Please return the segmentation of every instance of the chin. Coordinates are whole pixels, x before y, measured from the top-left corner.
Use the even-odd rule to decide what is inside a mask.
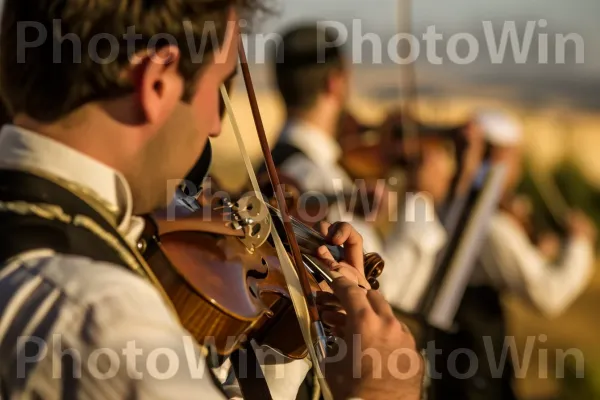
[[[134,196],[133,209],[133,215],[141,215],[150,214],[163,209],[166,209],[170,202],[167,202],[167,193],[164,189],[159,191],[156,191],[145,193],[141,196]],[[174,196],[174,190],[171,197],[172,199]]]

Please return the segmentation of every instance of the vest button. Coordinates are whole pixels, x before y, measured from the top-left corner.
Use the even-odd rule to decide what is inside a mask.
[[[146,251],[147,247],[147,243],[144,239],[140,239],[137,243],[137,248],[139,252],[143,254]]]

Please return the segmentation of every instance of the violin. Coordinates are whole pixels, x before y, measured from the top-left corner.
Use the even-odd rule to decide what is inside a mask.
[[[381,127],[362,124],[350,111],[346,111],[341,114],[336,137],[342,150],[342,158],[339,162],[351,178],[370,180],[386,177],[391,167],[390,153],[386,151],[381,139]]]
[[[418,122],[415,124],[417,136],[412,137],[407,134],[403,115],[398,111],[392,111],[379,126],[364,125],[353,115],[347,111],[342,114],[338,127],[338,142],[343,150],[342,164],[352,177],[356,179],[382,178],[387,176],[393,167],[406,168],[414,163],[418,163],[419,151],[430,143],[438,143],[442,141],[448,141],[456,145],[458,151],[462,150],[467,144],[463,132],[467,127],[467,123],[448,126],[442,126],[430,125]]]
[[[208,219],[204,209],[173,220],[147,217],[146,229],[143,235],[143,254],[174,306],[185,328],[201,343],[205,344],[211,339],[218,354],[227,355],[241,346],[248,337],[268,346],[291,358],[305,358],[307,351],[290,300],[290,296],[273,244],[267,240],[261,244],[269,233],[265,228],[268,224],[268,218],[281,218],[278,210],[269,206],[269,215],[264,224],[257,220],[255,210],[261,206],[257,199],[247,198],[235,203],[226,200],[223,208],[210,210]],[[329,245],[320,233],[293,218],[293,225],[308,272],[312,294],[328,290],[326,283],[332,280],[316,258],[318,247],[326,245],[336,260],[342,260],[344,255],[343,247]],[[373,285],[383,269],[383,262],[374,255],[366,256],[365,275]]]
[[[348,128],[338,133],[338,141],[343,149],[341,165],[355,180],[362,179],[368,188],[378,181],[394,175],[394,171],[403,171],[405,191],[420,191],[419,171],[427,151],[435,151],[441,147],[447,148],[449,152],[453,153],[457,169],[443,203],[450,204],[457,195],[466,192],[480,163],[479,148],[472,125],[468,122],[455,125],[439,126],[415,122],[416,136],[407,135],[405,121],[401,113],[395,111],[390,113],[383,123],[377,128],[364,126],[349,113],[345,113],[340,124],[340,129]]]
[[[290,358],[305,358],[310,352],[295,311],[283,268],[276,249],[276,238],[281,237],[286,251],[293,256],[295,270],[301,282],[313,328],[319,320],[315,299],[317,294],[330,291],[327,285],[332,279],[328,271],[316,257],[318,248],[326,244],[336,261],[344,258],[344,247],[330,246],[322,235],[289,215],[284,202],[280,182],[275,178],[279,208],[268,205],[256,196],[246,196],[236,201],[223,199],[218,206],[209,201],[209,205],[197,203],[195,207],[179,209],[180,215],[173,218],[157,215],[146,217],[146,228],[138,247],[170,300],[184,327],[202,344],[211,346],[219,355],[226,356],[243,347],[252,339],[261,345],[266,345]],[[365,257],[365,277],[375,286],[384,266],[380,256],[368,253]],[[245,80],[250,78],[242,43],[240,53]],[[256,106],[255,94],[250,84],[249,88],[251,104]],[[264,130],[259,127],[259,139],[266,144]],[[322,339],[322,332],[317,332],[318,340]],[[274,168],[271,158],[269,167]]]

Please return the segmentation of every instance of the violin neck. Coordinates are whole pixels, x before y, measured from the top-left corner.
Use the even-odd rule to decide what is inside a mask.
[[[336,261],[340,261],[344,259],[344,251],[343,247],[328,244],[324,236],[315,230],[292,217],[290,217],[295,235],[299,246],[302,253],[312,256],[318,256],[318,248],[325,245],[329,250]],[[283,223],[281,215],[277,209],[267,204],[274,220],[275,227],[280,231],[283,229]]]

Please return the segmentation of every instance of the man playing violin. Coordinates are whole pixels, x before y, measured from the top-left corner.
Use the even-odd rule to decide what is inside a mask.
[[[140,215],[154,212],[172,198],[167,180],[184,177],[205,148],[208,139],[220,133],[219,88],[234,72],[237,64],[238,18],[263,7],[259,1],[245,0],[92,2],[79,0],[6,0],[3,5],[0,45],[0,82],[2,97],[14,121],[3,127],[0,136],[0,235],[3,243],[0,276],[0,398],[190,398],[217,399],[226,398],[214,376],[203,368],[205,353],[183,328],[134,247],[144,227]],[[347,315],[340,327],[345,338],[359,338],[362,346],[378,352],[385,366],[399,360],[393,351],[414,349],[414,340],[394,318],[390,307],[376,290],[365,290],[343,275],[352,265],[328,261],[333,270],[341,271],[332,286]],[[420,392],[420,372],[412,379],[400,379],[385,368],[379,373],[371,361],[362,362],[352,347],[347,357],[327,368],[327,377],[336,399],[356,398],[375,399],[417,399]],[[335,225],[336,240],[345,245],[347,254],[362,254],[362,238],[348,224]],[[206,26],[215,31],[219,42],[203,41]]]
[[[342,150],[337,138],[339,121],[348,100],[350,84],[350,67],[345,55],[343,45],[337,44],[333,32],[315,23],[292,27],[285,32],[272,57],[275,81],[285,103],[287,119],[273,152],[273,157],[281,172],[298,183],[301,191],[315,193],[336,199],[330,206],[326,215],[327,219],[350,221],[363,237],[366,250],[379,253],[387,263],[380,280],[381,290],[392,305],[407,312],[415,311],[432,271],[437,254],[446,242],[446,232],[435,214],[435,207],[447,194],[453,171],[451,156],[437,141],[431,142],[423,153],[423,161],[419,169],[415,186],[418,190],[414,195],[415,212],[407,216],[402,211],[394,218],[392,213],[386,214],[393,227],[383,240],[375,227],[375,218],[364,218],[378,205],[380,213],[387,213],[389,206],[385,203],[387,190],[381,190],[383,198],[366,205],[371,208],[357,215],[350,206],[352,194],[359,198],[357,191],[362,182],[353,181],[350,175],[342,166]],[[381,183],[380,187],[387,187],[384,175]]]

